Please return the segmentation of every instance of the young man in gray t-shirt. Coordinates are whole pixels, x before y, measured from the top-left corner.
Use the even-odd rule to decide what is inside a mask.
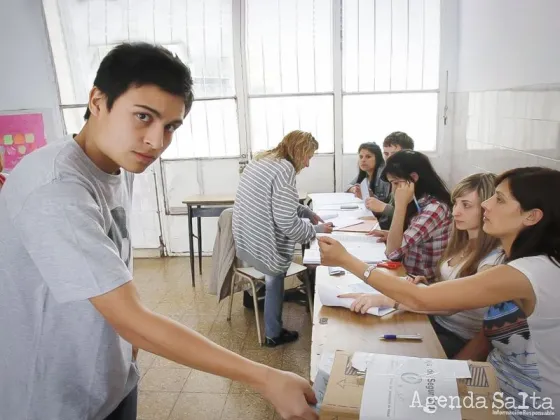
[[[0,415],[1,419],[112,420],[136,419],[136,388],[138,377],[132,348],[140,348],[188,366],[248,384],[270,401],[284,418],[317,418],[307,403],[315,403],[313,392],[305,379],[245,359],[219,346],[180,324],[150,311],[139,301],[132,277],[130,222],[133,174],[143,172],[170,144],[174,130],[181,125],[193,102],[192,81],[190,70],[167,50],[147,44],[123,44],[112,50],[102,61],[89,96],[86,124],[79,134],[48,145],[23,159],[11,174],[0,195],[0,379],[5,385],[0,393]]]

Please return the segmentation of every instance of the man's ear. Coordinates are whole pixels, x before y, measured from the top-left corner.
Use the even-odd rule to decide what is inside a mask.
[[[415,183],[418,181],[419,177],[417,173],[415,172],[414,172],[410,174],[410,176]]]
[[[98,88],[94,86],[91,90],[89,96],[88,107],[91,114],[98,117],[100,113],[103,108],[106,107],[106,95]]]

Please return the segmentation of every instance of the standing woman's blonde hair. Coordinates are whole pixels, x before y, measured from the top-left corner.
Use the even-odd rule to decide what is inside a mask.
[[[278,145],[273,149],[261,152],[255,156],[255,160],[257,160],[268,157],[279,159],[286,159],[294,166],[296,173],[298,173],[305,168],[306,160],[311,157],[318,148],[319,144],[318,143],[311,133],[298,130],[296,130],[287,134]]]
[[[457,277],[463,277],[475,274],[482,259],[499,246],[499,240],[490,236],[483,231],[483,212],[481,207],[480,216],[480,223],[477,238],[469,249],[470,255],[463,265]],[[477,192],[480,202],[480,204],[494,195],[496,175],[491,173],[478,173],[469,176],[460,181],[452,191],[451,198],[453,206],[457,199],[473,191]],[[459,230],[453,225],[451,237],[444,253],[438,266],[438,279],[440,275],[439,270],[441,263],[459,254],[469,247],[469,241],[468,232]]]

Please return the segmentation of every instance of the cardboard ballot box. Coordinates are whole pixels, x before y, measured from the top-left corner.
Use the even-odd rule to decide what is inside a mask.
[[[361,420],[396,419],[467,420],[506,419],[505,415],[498,414],[499,410],[493,410],[494,393],[499,391],[494,369],[489,363],[456,361],[452,360],[414,358],[399,356],[337,351],[320,408],[320,420]]]

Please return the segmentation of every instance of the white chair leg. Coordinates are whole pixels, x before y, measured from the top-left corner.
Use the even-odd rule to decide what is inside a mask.
[[[233,300],[234,296],[235,282],[237,275],[235,272],[232,275],[231,285],[229,301],[228,315],[227,320],[229,321],[231,320],[232,310]]]
[[[259,345],[263,345],[260,323],[259,313],[257,292],[254,281],[251,278],[250,282],[253,294],[253,298],[254,308],[256,323],[257,333]]]

